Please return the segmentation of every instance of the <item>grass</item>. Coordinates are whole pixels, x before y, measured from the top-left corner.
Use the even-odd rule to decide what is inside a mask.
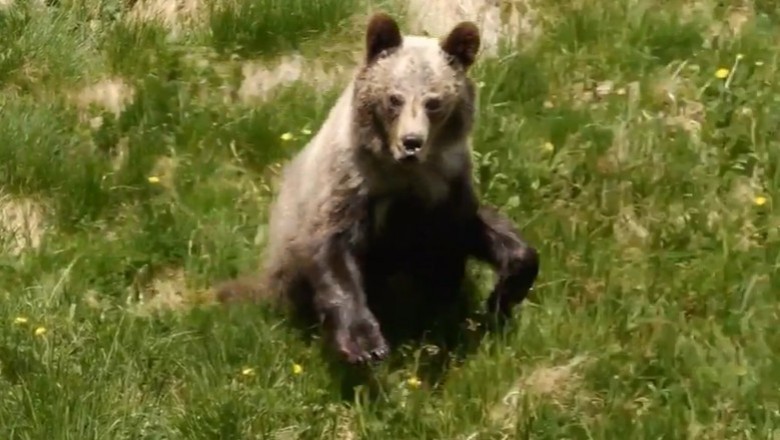
[[[213,46],[220,52],[233,52],[245,56],[275,54],[285,50],[298,50],[302,42],[338,30],[361,3],[357,0],[320,0],[313,2],[305,0],[274,0],[226,2],[212,0],[209,22]]]
[[[266,209],[280,163],[305,144],[340,92],[339,85],[323,90],[302,78],[262,101],[241,99],[242,65],[254,57],[271,58],[301,47],[308,56],[335,46],[357,48],[367,2],[317,2],[235,1],[204,3],[208,18],[184,25],[173,38],[166,23],[133,19],[123,2],[61,1],[48,7],[20,2],[0,9],[0,293],[0,437],[9,439],[170,438],[498,439],[503,438],[776,438],[780,433],[779,230],[780,128],[780,13],[773,2],[746,1],[731,7],[710,0],[537,1],[542,36],[505,48],[499,58],[480,60],[473,73],[481,84],[478,128],[474,136],[476,172],[482,196],[512,215],[543,258],[539,283],[509,332],[484,337],[469,356],[455,359],[424,343],[398,348],[394,360],[362,375],[326,364],[318,347],[262,308],[197,306],[211,282],[256,268],[263,240]],[[492,279],[482,266],[471,270],[481,294],[486,294]],[[33,247],[19,233],[27,220],[41,241]]]

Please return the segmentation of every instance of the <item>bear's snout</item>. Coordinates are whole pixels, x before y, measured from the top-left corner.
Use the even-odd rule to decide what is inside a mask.
[[[422,136],[416,134],[412,134],[403,136],[401,140],[406,154],[414,155],[421,150],[424,140]]]

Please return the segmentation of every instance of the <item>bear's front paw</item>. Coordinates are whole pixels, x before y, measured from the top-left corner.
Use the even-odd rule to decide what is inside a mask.
[[[349,325],[337,330],[335,334],[335,338],[336,351],[348,362],[352,364],[360,364],[367,363],[371,361],[380,361],[386,358],[389,353],[389,347],[384,337],[381,332],[379,325],[375,318],[369,312],[366,316],[362,316],[349,323]]]

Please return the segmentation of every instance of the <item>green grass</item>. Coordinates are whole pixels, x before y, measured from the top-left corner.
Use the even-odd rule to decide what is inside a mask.
[[[362,28],[348,27],[370,2],[231,1],[203,3],[213,14],[171,36],[163,23],[133,21],[124,2],[64,1],[49,7],[15,5],[0,11],[0,408],[0,439],[234,438],[375,439],[625,438],[762,439],[780,436],[780,296],[780,217],[775,210],[780,184],[780,16],[774,2],[758,1],[744,13],[712,1],[540,1],[541,36],[504,49],[498,59],[481,59],[473,73],[482,84],[475,148],[476,174],[483,197],[512,216],[542,253],[542,273],[532,298],[519,310],[517,323],[504,334],[483,336],[468,356],[455,358],[422,343],[398,348],[393,360],[366,373],[325,363],[319,344],[260,307],[155,307],[155,300],[183,298],[197,303],[211,282],[255,269],[265,234],[266,209],[279,163],[305,144],[341,90],[321,90],[303,80],[280,89],[264,102],[240,100],[243,59],[276,57],[291,50],[336,57],[330,47],[361,47]],[[99,102],[78,106],[79,89],[119,77],[134,93],[118,116]],[[41,244],[18,251],[13,218],[24,201],[42,208]],[[482,295],[493,281],[483,266],[471,271]],[[739,33],[712,27],[734,20],[738,12],[747,18]],[[422,382],[417,389],[406,381],[416,375]],[[730,69],[728,78],[715,77],[719,68]]]
[[[209,24],[211,35],[211,43],[216,50],[222,53],[234,53],[244,56],[271,55],[286,50],[298,50],[303,42],[338,30],[362,2],[358,0],[275,0],[245,1],[225,1],[211,0]]]

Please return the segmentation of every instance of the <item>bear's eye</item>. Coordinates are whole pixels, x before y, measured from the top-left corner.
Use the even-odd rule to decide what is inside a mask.
[[[442,104],[440,99],[436,98],[431,98],[426,101],[424,105],[427,112],[434,112],[438,111],[441,107]]]
[[[390,95],[389,100],[390,105],[394,107],[400,107],[403,103],[403,98],[399,95]]]

